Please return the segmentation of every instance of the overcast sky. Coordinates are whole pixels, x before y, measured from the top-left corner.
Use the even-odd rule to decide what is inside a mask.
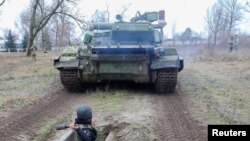
[[[165,30],[165,34],[170,36],[172,24],[175,22],[176,24],[176,28],[177,32],[184,31],[186,27],[190,27],[192,29],[197,32],[202,32],[204,29],[204,18],[207,8],[213,4],[217,0],[128,0],[124,1],[120,0],[81,0],[80,6],[84,15],[88,16],[93,14],[96,9],[101,10],[106,10],[106,3],[110,4],[111,19],[122,10],[122,6],[127,5],[131,2],[131,5],[126,13],[126,17],[130,17],[135,15],[136,11],[141,11],[143,12],[148,11],[152,11],[165,10],[166,16],[166,20],[168,24]],[[9,0],[11,1],[6,3],[0,9],[1,13],[0,18],[0,29],[8,28],[15,29],[14,23],[20,12],[26,7],[29,0]]]
[[[166,16],[166,20],[168,24],[165,30],[167,32],[164,34],[171,34],[171,28],[173,23],[175,22],[177,27],[177,31],[181,31],[185,30],[186,27],[190,27],[194,30],[198,32],[202,31],[204,27],[203,25],[204,21],[204,17],[207,7],[208,7],[214,3],[214,0],[143,0],[128,0],[124,1],[118,0],[111,0],[107,1],[110,5],[110,9],[112,10],[113,16],[121,11],[123,5],[128,5],[130,2],[131,4],[126,14],[127,18],[135,15],[136,11],[138,11],[138,10],[143,12],[148,11],[154,11],[165,10]],[[105,0],[84,0],[85,5],[84,5],[83,9],[86,11],[90,12],[89,14],[94,12],[95,8],[103,10],[105,10],[106,6],[106,2]]]

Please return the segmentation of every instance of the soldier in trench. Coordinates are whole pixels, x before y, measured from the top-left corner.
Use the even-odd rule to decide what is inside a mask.
[[[79,140],[84,141],[95,141],[97,137],[97,131],[93,126],[95,122],[96,121],[92,120],[92,112],[91,108],[87,105],[82,105],[77,108],[77,118],[75,119],[75,123],[70,124],[69,127],[70,128],[76,131],[78,136]]]

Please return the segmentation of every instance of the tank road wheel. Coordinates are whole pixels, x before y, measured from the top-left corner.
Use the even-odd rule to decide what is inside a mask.
[[[61,81],[63,85],[66,89],[68,91],[74,92],[78,92],[83,91],[83,87],[81,82],[79,78],[78,77],[78,70],[72,69],[68,69],[70,70],[62,70],[60,71],[60,75]]]
[[[174,92],[177,82],[177,68],[168,68],[170,69],[166,69],[158,70],[157,73],[156,90],[156,91],[160,93],[170,93]]]

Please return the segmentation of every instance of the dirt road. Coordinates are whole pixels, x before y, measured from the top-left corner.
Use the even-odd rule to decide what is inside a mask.
[[[126,91],[120,90],[113,93],[100,91],[89,94],[84,93],[82,94],[69,93],[64,90],[60,90],[56,93],[45,95],[43,99],[34,102],[24,107],[20,110],[11,113],[8,117],[0,119],[1,128],[0,129],[0,140],[10,140],[12,141],[17,140],[19,141],[34,140],[36,129],[42,127],[45,122],[50,119],[62,119],[74,115],[73,111],[79,104],[86,103],[90,104],[94,110],[94,115],[98,120],[97,125],[110,125],[110,132],[114,132],[116,140],[169,140],[167,141],[195,140],[199,141],[206,140],[206,127],[200,125],[196,120],[192,119],[185,103],[183,100],[183,95],[176,93],[175,94],[161,95],[142,89],[138,90],[132,90]],[[123,91],[121,95],[120,91]]]
[[[117,87],[112,84],[106,85],[103,89],[89,90],[83,93],[70,93],[62,89],[58,79],[53,86],[59,85],[53,92],[45,92],[44,97],[31,101],[23,107],[5,111],[5,108],[0,109],[1,112],[6,113],[0,119],[0,141],[24,141],[39,140],[37,130],[42,129],[50,121],[62,121],[62,119],[73,119],[75,116],[74,110],[81,104],[89,104],[93,109],[93,115],[97,120],[96,127],[107,127],[108,132],[112,132],[114,135],[115,141],[151,141],[155,140],[164,141],[206,141],[206,127],[193,118],[194,117],[192,112],[189,108],[187,95],[180,92],[178,86],[176,92],[172,94],[165,94],[163,95],[157,94],[149,86],[130,84],[121,84]],[[57,139],[65,132],[61,131],[48,137],[46,137],[48,141]],[[188,58],[187,54],[183,54],[184,57]],[[44,85],[44,87],[52,87],[49,85]],[[35,72],[42,70],[37,68]],[[41,60],[47,56],[39,58]],[[44,64],[48,64],[46,59]],[[29,68],[33,68],[32,64]],[[17,79],[15,76],[13,80]]]
[[[206,127],[199,125],[199,122],[195,120],[190,117],[190,114],[187,108],[187,106],[183,100],[182,101],[183,96],[177,93],[176,94],[164,95],[158,95],[154,97],[152,97],[152,101],[158,103],[154,105],[154,107],[156,114],[156,119],[155,119],[157,127],[155,128],[157,136],[159,136],[160,140],[175,141],[203,141],[207,140],[206,133]]]

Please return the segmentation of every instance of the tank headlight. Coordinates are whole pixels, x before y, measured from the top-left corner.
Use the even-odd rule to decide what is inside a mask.
[[[83,65],[80,65],[79,68],[81,70],[83,70],[84,66],[83,68]]]
[[[94,67],[92,65],[90,70],[93,74],[94,68]]]
[[[143,65],[140,65],[139,67],[139,71],[142,75],[142,69],[143,71],[142,66]]]

